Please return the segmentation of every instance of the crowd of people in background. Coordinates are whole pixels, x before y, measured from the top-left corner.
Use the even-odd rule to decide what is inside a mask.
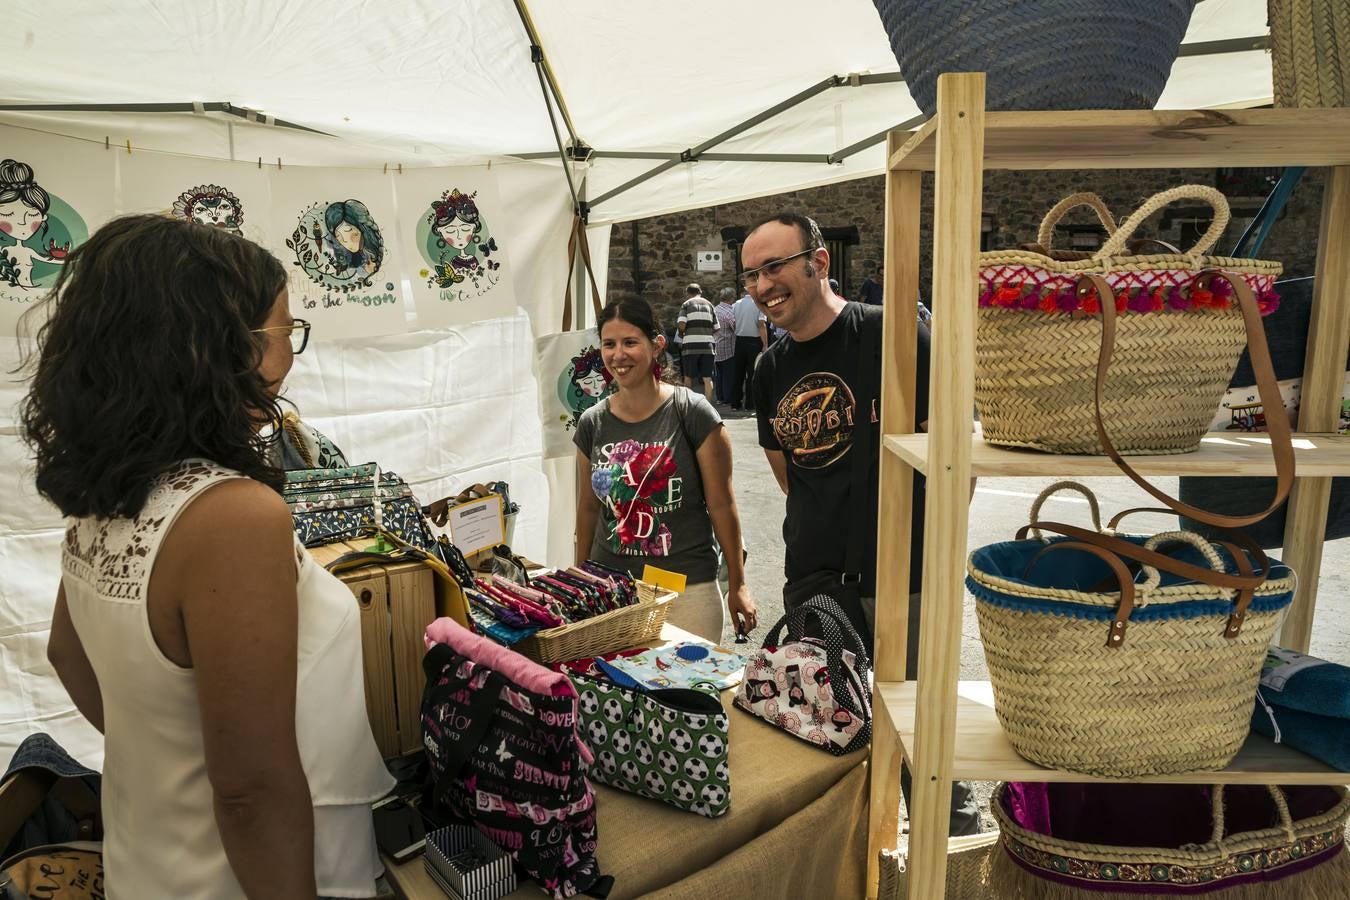
[[[704,395],[709,402],[722,410],[755,414],[751,391],[756,364],[761,355],[788,333],[778,326],[757,306],[748,289],[725,286],[717,290],[715,304],[699,283],[690,283],[670,326],[665,332],[668,370],[673,381]],[[881,306],[884,267],[869,263],[854,299],[863,304]],[[842,300],[848,300],[837,278],[829,277],[827,282],[832,292]]]

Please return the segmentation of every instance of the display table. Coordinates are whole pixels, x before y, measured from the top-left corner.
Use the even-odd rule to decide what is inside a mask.
[[[597,784],[598,854],[602,872],[616,879],[610,900],[639,897],[858,897],[864,894],[868,783],[865,750],[841,758],[809,745],[732,706],[733,691],[725,691],[722,698],[730,720],[729,749],[732,795],[731,809],[724,817],[709,819]],[[387,860],[389,881],[407,900],[442,900],[446,895],[426,873],[420,856],[399,866]],[[532,898],[545,896],[537,886],[527,881],[510,897]],[[664,641],[686,640],[693,637],[668,624],[661,633]]]

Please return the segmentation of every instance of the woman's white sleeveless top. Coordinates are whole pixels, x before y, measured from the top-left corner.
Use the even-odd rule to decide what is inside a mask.
[[[158,479],[141,513],[132,519],[73,519],[64,545],[62,582],[73,623],[98,679],[105,711],[105,763],[102,800],[106,883],[109,898],[181,898],[235,900],[245,895],[226,858],[215,819],[212,790],[206,770],[194,671],[175,664],[161,653],[150,630],[145,600],[158,549],[183,509],[208,487],[241,474],[202,460],[185,460]],[[370,897],[382,868],[375,843],[370,805],[394,785],[374,743],[365,708],[358,607],[348,589],[314,562],[297,541],[298,645],[296,735],[314,807],[316,880],[320,896]],[[236,554],[247,565],[247,547],[221,547],[219,552]]]

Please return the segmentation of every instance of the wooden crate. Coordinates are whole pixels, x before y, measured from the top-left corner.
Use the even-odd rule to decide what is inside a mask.
[[[373,565],[343,573],[339,578],[352,592],[360,608],[364,682],[369,721],[381,754],[388,758],[415,751],[421,747],[420,707],[424,682],[422,659],[425,653],[424,634],[426,626],[437,616],[434,575],[427,566],[417,563],[406,562],[389,565]],[[374,540],[360,540],[311,548],[310,553],[321,566],[350,551],[368,548]]]

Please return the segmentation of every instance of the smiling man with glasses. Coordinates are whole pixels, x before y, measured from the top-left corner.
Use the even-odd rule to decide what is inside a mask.
[[[745,288],[770,321],[788,332],[762,355],[754,373],[754,389],[760,444],[786,496],[784,607],[790,611],[820,593],[839,602],[871,651],[877,598],[875,589],[880,435],[882,308],[844,300],[829,287],[830,257],[817,224],[805,215],[780,214],[752,228],[741,249]],[[911,580],[908,597],[887,597],[884,602],[908,603],[910,625],[907,679],[915,678],[923,543],[924,479],[915,474],[911,544]],[[929,331],[917,321],[916,360],[916,425],[926,424],[929,374]],[[979,831],[979,813],[968,784],[954,784],[950,833],[965,834]]]

